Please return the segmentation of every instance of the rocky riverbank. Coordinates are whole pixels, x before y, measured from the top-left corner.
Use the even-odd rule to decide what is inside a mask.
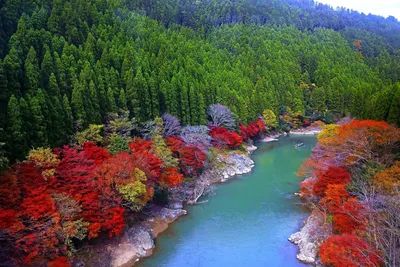
[[[320,266],[318,259],[318,250],[320,243],[330,235],[331,235],[331,228],[329,224],[324,224],[324,216],[322,213],[315,209],[307,219],[304,224],[304,225],[300,231],[293,234],[288,238],[289,241],[295,244],[299,247],[299,251],[297,255],[297,259],[305,263],[312,264],[316,266]]]
[[[111,240],[106,237],[93,244],[89,244],[80,250],[79,257],[74,262],[73,266],[93,266],[131,267],[141,258],[151,256],[155,246],[154,239],[161,233],[167,229],[169,224],[173,222],[181,216],[186,214],[186,210],[183,209],[183,204],[197,204],[200,197],[212,191],[212,185],[218,183],[225,182],[230,178],[236,175],[244,174],[250,172],[254,166],[254,162],[250,157],[251,152],[255,150],[256,146],[246,146],[246,152],[240,151],[233,151],[222,153],[217,156],[212,168],[207,169],[201,176],[192,181],[185,182],[180,186],[172,190],[169,199],[169,206],[165,207],[154,205],[148,206],[139,219],[135,218],[136,222],[131,223],[120,237],[112,238]]]
[[[319,134],[321,132],[321,128],[319,127],[306,127],[308,128],[303,128],[291,130],[290,133],[290,134],[297,135],[312,135]]]

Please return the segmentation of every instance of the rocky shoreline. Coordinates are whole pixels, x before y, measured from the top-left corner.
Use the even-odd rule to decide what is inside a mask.
[[[324,224],[324,215],[319,212],[318,210],[314,209],[309,217],[305,220],[304,225],[300,231],[293,234],[288,238],[289,241],[295,244],[299,247],[299,251],[296,257],[299,261],[316,266],[320,266],[318,258],[318,249],[322,241],[331,235],[331,229],[328,224]]]

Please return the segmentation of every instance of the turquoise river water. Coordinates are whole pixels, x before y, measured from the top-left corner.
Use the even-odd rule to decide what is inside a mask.
[[[252,157],[256,165],[250,174],[234,177],[228,183],[216,185],[216,195],[207,197],[208,203],[186,207],[189,215],[181,217],[156,239],[156,248],[153,255],[137,264],[141,267],[156,267],[160,266],[173,267],[209,267],[240,266],[251,267],[266,266],[271,267],[280,266],[284,267],[307,266],[296,260],[297,247],[287,240],[290,235],[299,230],[307,214],[301,205],[301,201],[293,194],[299,190],[299,180],[296,173],[303,160],[309,157],[317,139],[313,136],[297,136],[281,137],[278,142],[266,143],[258,143],[258,149],[253,153]],[[302,142],[306,145],[300,148],[295,148],[295,144]]]

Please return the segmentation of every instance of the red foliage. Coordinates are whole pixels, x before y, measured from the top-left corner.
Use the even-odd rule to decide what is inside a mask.
[[[158,156],[147,151],[139,151],[137,152],[132,154],[132,159],[136,167],[143,171],[146,175],[148,180],[148,182],[152,182],[153,184],[157,181],[161,179],[162,168],[163,162]]]
[[[16,175],[9,171],[7,171],[0,175],[0,207],[7,209],[12,209],[17,207],[21,200],[20,195],[20,188],[17,183],[17,179]]]
[[[340,211],[333,215],[333,229],[338,232],[345,233],[353,233],[357,231],[365,229],[364,219],[364,215],[366,210],[365,206],[355,201],[355,199],[351,199],[344,203]]]
[[[105,219],[102,226],[102,230],[104,231],[108,231],[110,237],[115,236],[117,236],[121,234],[125,226],[125,220],[124,216],[125,212],[125,209],[121,207],[117,207],[110,209],[106,209],[104,213],[105,215]]]
[[[213,139],[212,141],[213,145],[219,148],[227,148],[231,149],[239,147],[242,144],[243,140],[241,136],[234,132],[229,132],[226,128],[218,127],[212,127],[210,131],[210,135]]]
[[[248,136],[246,127],[240,122],[239,124],[239,128],[241,135],[243,139],[244,140],[248,140],[249,138],[249,136]]]
[[[250,123],[246,128],[241,122],[239,125],[239,127],[243,140],[247,140],[251,138],[255,138],[261,136],[259,135],[265,132],[265,126],[264,122],[260,119],[258,121]]]
[[[325,192],[329,184],[348,184],[350,181],[351,176],[349,172],[346,170],[342,168],[333,167],[331,166],[323,173],[319,175],[318,174],[317,180],[314,186],[313,191],[314,195],[322,197],[325,196]]]
[[[0,208],[0,228],[1,230],[10,228],[15,222],[17,219],[17,212],[13,210],[6,210],[2,208]]]
[[[98,146],[91,142],[88,142],[83,145],[83,148],[86,153],[87,158],[93,160],[95,160],[94,161],[96,165],[100,164],[105,160],[111,157],[111,156],[106,149],[98,147]]]
[[[180,159],[180,167],[185,175],[195,176],[199,175],[201,170],[204,166],[207,157],[205,153],[198,148],[193,146],[187,146],[180,138],[175,136],[166,138],[166,142],[171,151],[173,152],[174,156]]]
[[[21,205],[21,215],[26,216],[34,220],[38,220],[47,217],[52,216],[52,214],[56,211],[54,203],[52,199],[49,194],[43,193],[33,197],[31,197],[25,198]]]
[[[337,267],[354,267],[363,266],[367,267],[372,266],[379,266],[382,264],[379,258],[376,250],[374,249],[363,239],[353,235],[346,234],[342,235],[335,235],[331,236],[321,244],[319,251],[319,255],[323,264],[330,265]]]
[[[68,259],[67,257],[59,257],[54,260],[50,262],[48,262],[47,266],[50,267],[70,267],[71,265],[71,264]]]
[[[137,153],[143,151],[150,151],[152,147],[153,143],[154,142],[149,141],[139,138],[135,138],[129,145],[130,148],[133,153]]]
[[[134,182],[134,174],[136,167],[131,156],[128,152],[119,152],[111,158],[104,161],[102,165],[97,168],[94,173],[94,178],[102,180],[109,185],[113,187],[117,184],[126,184]]]
[[[162,175],[162,179],[160,183],[164,183],[171,187],[173,187],[182,183],[183,181],[183,175],[179,173],[179,171],[177,168],[173,167],[169,167],[165,169],[164,168]]]

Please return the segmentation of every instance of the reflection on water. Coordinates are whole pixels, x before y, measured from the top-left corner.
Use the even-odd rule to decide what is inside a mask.
[[[167,266],[177,267],[184,266],[194,267],[209,266],[261,266],[305,266],[296,259],[296,246],[287,241],[290,234],[298,230],[307,214],[299,199],[292,194],[298,191],[298,179],[295,174],[303,160],[307,158],[316,142],[316,138],[307,136],[281,137],[279,142],[260,143],[253,156],[256,164],[251,174],[236,177],[230,182],[217,186],[216,195],[208,198],[209,202],[204,204],[187,207],[188,215],[180,218],[165,232],[158,237],[154,255],[138,264],[140,267]],[[295,144],[302,143],[306,144],[300,148],[295,148]]]

